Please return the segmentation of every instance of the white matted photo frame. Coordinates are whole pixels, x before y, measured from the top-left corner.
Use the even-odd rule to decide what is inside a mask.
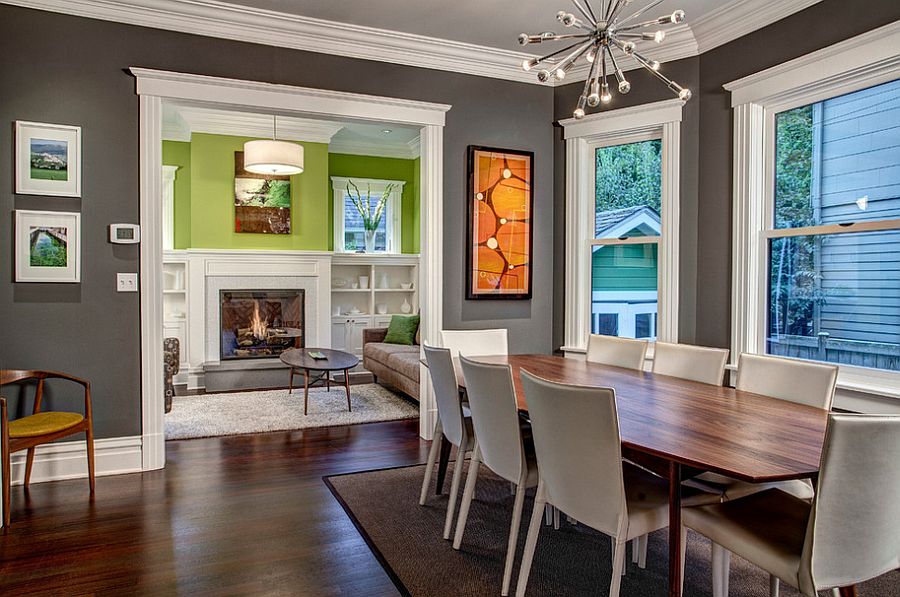
[[[77,126],[41,123],[24,121],[15,121],[15,193],[20,194],[30,194],[52,196],[81,197],[81,127]]]
[[[15,210],[15,282],[80,283],[81,248],[80,233],[81,214],[76,212],[64,212]]]

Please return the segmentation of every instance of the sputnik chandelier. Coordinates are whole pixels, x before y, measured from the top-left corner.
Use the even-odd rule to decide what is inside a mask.
[[[634,0],[600,0],[599,11],[595,12],[587,0],[571,0],[584,19],[565,11],[559,11],[555,17],[566,27],[574,27],[584,33],[558,34],[549,31],[532,35],[522,33],[518,39],[521,46],[561,40],[577,40],[569,46],[541,57],[523,60],[522,67],[526,72],[543,65],[537,73],[538,81],[545,82],[553,78],[561,81],[583,55],[590,65],[589,74],[574,111],[574,118],[582,118],[585,114],[585,105],[594,107],[612,100],[607,77],[607,56],[616,79],[619,92],[626,95],[631,87],[618,63],[615,52],[630,57],[663,82],[684,101],[691,99],[691,90],[682,87],[659,72],[660,63],[644,56],[635,49],[635,40],[650,40],[660,43],[665,39],[665,32],[660,27],[685,22],[684,10],[676,10],[670,15],[643,21],[634,22],[643,14],[660,4],[664,0],[656,0],[630,15],[620,19],[620,14]]]

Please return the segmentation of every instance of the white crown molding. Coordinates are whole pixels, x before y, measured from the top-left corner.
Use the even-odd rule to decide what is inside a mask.
[[[566,84],[586,78],[587,70],[584,66],[574,69],[566,80],[543,84],[537,81],[533,73],[523,71],[518,65],[535,54],[501,49],[407,33],[361,26],[236,5],[215,0],[0,0],[0,3],[96,19],[212,37],[404,65],[549,86]],[[647,51],[654,59],[663,62],[690,57],[733,40],[808,7],[821,0],[735,0],[694,20],[688,15],[691,27],[671,28],[666,42]],[[625,71],[639,67],[629,59],[620,65]]]
[[[755,0],[751,1],[741,0],[734,0],[690,22],[698,47],[698,53],[702,53],[732,41],[805,9],[822,0]]]
[[[163,139],[168,140],[190,140],[190,134],[197,133],[250,137],[272,138],[273,127],[272,116],[263,114],[231,111],[195,106],[163,104]],[[343,125],[335,122],[289,117],[278,117],[277,133],[278,139],[328,144]],[[166,124],[182,122],[184,126]],[[184,139],[185,129],[188,138]],[[166,135],[172,133],[171,137]]]
[[[379,143],[354,140],[333,139],[329,145],[329,153],[359,155],[390,158],[413,159],[419,156],[418,138],[407,142],[385,142]]]

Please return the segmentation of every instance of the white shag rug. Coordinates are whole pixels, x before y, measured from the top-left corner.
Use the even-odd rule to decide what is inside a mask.
[[[175,396],[171,411],[165,415],[165,439],[184,439],[346,425],[413,418],[419,417],[418,405],[377,384],[351,385],[352,412],[348,412],[345,388],[332,385],[332,389],[316,388],[310,390],[308,415],[303,415],[303,389],[295,390],[290,396],[287,389],[210,394],[190,396]]]

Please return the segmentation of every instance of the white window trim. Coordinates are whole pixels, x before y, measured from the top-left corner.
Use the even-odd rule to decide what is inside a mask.
[[[659,245],[657,337],[660,341],[677,342],[678,329],[679,238],[680,190],[680,129],[683,101],[675,99],[620,109],[605,111],[580,119],[561,120],[566,142],[566,290],[564,353],[585,353],[590,330],[591,302],[591,273],[588,246],[601,243],[594,240],[594,218],[585,216],[594,212],[595,195],[594,180],[594,150],[598,147],[657,138],[662,139],[661,220],[661,236],[656,241]],[[641,243],[652,242],[645,239],[638,239]]]
[[[732,320],[732,366],[742,352],[764,355],[766,330],[766,242],[774,215],[774,116],[782,111],[846,94],[900,78],[900,22],[895,22],[804,56],[727,84],[723,87],[731,93],[734,113],[733,191]],[[841,365],[838,383],[839,388],[900,399],[900,373]],[[841,227],[840,232],[859,232],[871,229],[871,223],[859,223],[849,227]]]
[[[363,186],[370,188],[372,193],[379,194],[383,193],[389,185],[394,185],[388,201],[386,219],[386,249],[383,253],[401,253],[402,209],[402,194],[405,181],[332,176],[331,178],[333,190],[334,203],[334,251],[338,253],[348,252],[344,250],[344,195],[348,188],[348,183],[351,179],[361,190]]]

